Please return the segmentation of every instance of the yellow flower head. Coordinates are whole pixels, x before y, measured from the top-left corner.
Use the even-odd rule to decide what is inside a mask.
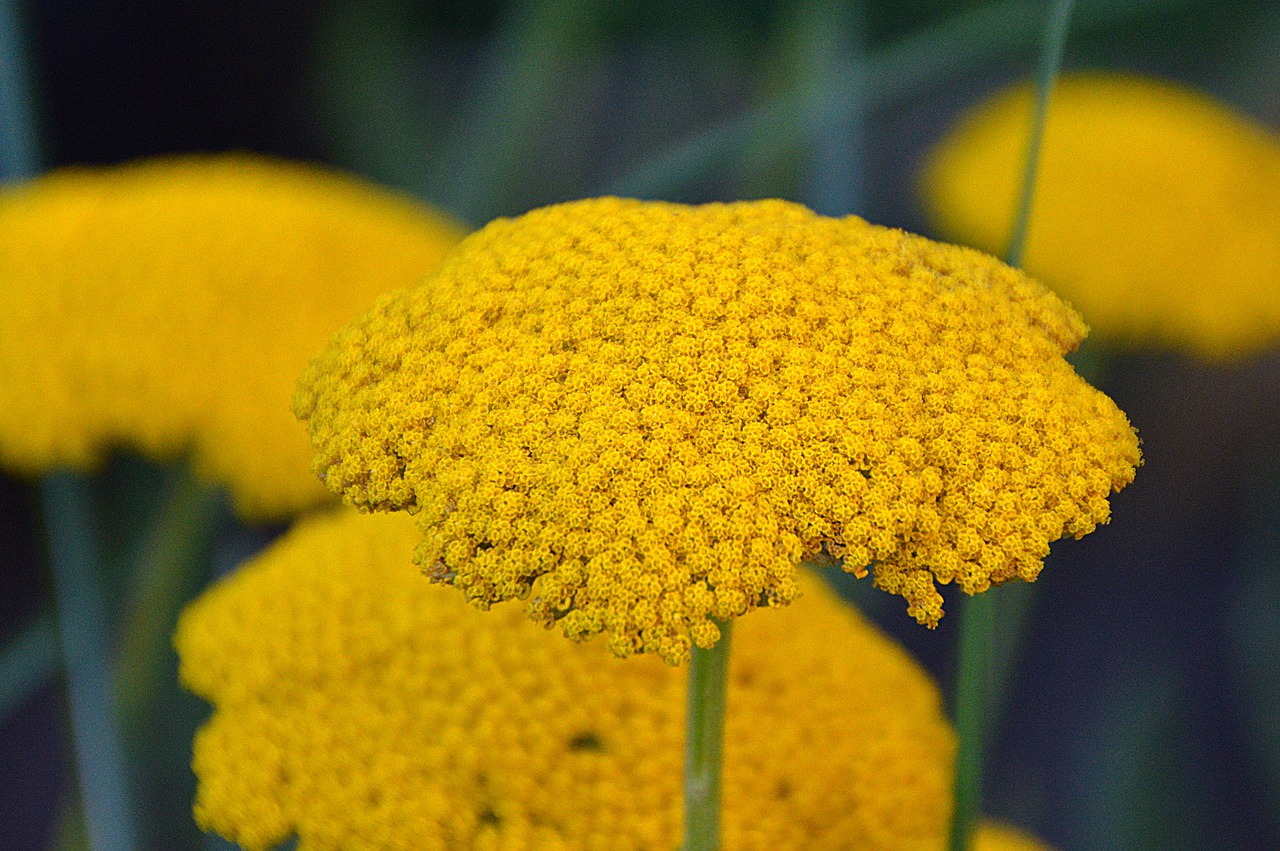
[[[1077,376],[1062,357],[1086,332],[1077,314],[1041,286],[988,256],[851,219],[828,219],[781,200],[693,207],[605,198],[559,205],[491,224],[468,239],[420,287],[386,298],[345,328],[303,374],[294,403],[318,450],[315,469],[356,507],[416,511],[423,536],[415,557],[432,579],[451,582],[479,605],[527,597],[530,616],[579,638],[607,631],[615,653],[656,652],[675,663],[719,638],[715,622],[794,598],[796,564],[825,548],[859,576],[874,562],[878,586],[904,596],[914,617],[932,627],[943,613],[935,582],[957,582],[970,594],[1011,578],[1034,579],[1050,542],[1064,534],[1082,536],[1108,517],[1107,495],[1130,481],[1139,458],[1135,435],[1116,405]]]
[[[108,169],[66,169],[0,192],[0,465],[31,475],[57,467],[92,468],[112,446],[123,445],[163,458],[189,449],[201,475],[230,487],[241,514],[264,519],[316,504],[325,494],[309,473],[310,448],[288,409],[293,382],[313,351],[353,313],[383,292],[415,283],[462,237],[456,226],[406,200],[330,171],[242,155],[164,159]]]
[[[341,514],[309,520],[188,608],[175,636],[184,684],[215,704],[214,716],[196,737],[193,764],[199,782],[195,811],[199,824],[251,849],[266,849],[296,833],[303,849],[675,849],[681,834],[685,675],[651,657],[621,663],[601,643],[573,644],[529,622],[517,609],[479,613],[458,595],[427,583],[407,567],[414,525],[402,515],[375,517]],[[753,617],[737,628],[730,668],[724,754],[723,831],[726,849],[941,849],[950,817],[954,739],[933,684],[906,653],[847,608],[815,577],[800,578],[804,596],[794,606]]]
[[[1240,356],[1277,341],[1280,330],[1280,136],[1196,93],[1167,83],[1116,74],[1084,73],[1065,76],[1053,90],[1040,164],[1024,266],[1073,302],[1098,332],[1125,342],[1182,346],[1208,357]],[[994,252],[1003,251],[1009,238],[1021,180],[1032,97],[1030,84],[1022,84],[993,97],[969,114],[932,154],[923,176],[924,197],[938,229],[949,238]]]

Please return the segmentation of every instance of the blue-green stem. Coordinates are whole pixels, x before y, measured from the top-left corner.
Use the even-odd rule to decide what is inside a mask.
[[[4,721],[8,714],[51,678],[57,670],[56,635],[52,617],[43,615],[36,618],[20,631],[0,653],[0,722]]]
[[[314,53],[314,80],[330,139],[339,163],[381,183],[425,197],[425,163],[432,162],[432,142],[437,134],[432,111],[423,108],[412,71],[417,55],[414,38],[402,17],[406,11],[401,0],[332,0],[322,5]]]
[[[499,28],[473,93],[436,159],[437,167],[427,180],[426,196],[468,222],[480,224],[499,213],[515,211],[502,209],[512,185],[527,164],[530,149],[539,132],[545,129],[544,120],[565,72],[565,55],[589,31],[602,5],[600,0],[521,0],[510,5],[505,22]]]
[[[995,640],[998,599],[998,588],[963,600],[961,607],[955,709],[958,749],[956,761],[955,803],[950,844],[951,851],[968,851],[981,810],[985,743],[992,725],[992,709],[1013,666],[1003,663],[997,670]],[[1039,158],[1051,89],[1061,67],[1073,0],[1053,0],[1045,24],[1036,82],[1036,95],[1023,174],[1021,194],[1006,261],[1012,266],[1020,265],[1025,248],[1033,200]],[[1020,630],[1003,632],[1001,655],[1011,659],[1021,639]],[[1030,603],[1030,595],[1023,595],[1020,601],[1022,620]],[[999,683],[993,675],[998,671],[1002,677]]]
[[[1052,87],[1061,67],[1073,5],[1072,0],[1053,0],[1037,72],[1036,93],[1027,146],[1019,204],[1014,221],[1013,232],[1006,254],[1006,262],[1013,267],[1021,266],[1026,246],[1044,133]]]
[[[0,0],[0,182],[23,180],[33,176],[37,167],[35,132],[29,93],[30,89],[18,4],[12,0]],[[53,632],[52,620],[45,615],[31,625],[0,655],[0,719],[51,675],[56,664],[52,638]]]
[[[862,27],[862,4],[836,0],[822,0],[804,5],[797,43],[804,45],[801,90],[809,92],[806,98],[815,117],[814,134],[807,144],[809,155],[801,187],[801,199],[814,211],[826,216],[841,216],[865,211],[865,126],[867,74]],[[826,81],[842,74],[846,85],[837,92],[829,92]]]
[[[32,112],[26,55],[18,6],[15,0],[0,0],[0,180],[7,181],[27,179],[35,174],[37,167],[36,137]]]
[[[731,621],[719,622],[720,638],[716,645],[708,651],[694,647],[689,665],[686,720],[685,777],[684,851],[717,851],[720,839],[721,775],[731,630]]]
[[[125,851],[136,847],[136,835],[121,741],[116,724],[105,608],[100,586],[102,574],[91,508],[92,496],[87,480],[71,472],[48,473],[40,484],[47,525],[49,552],[55,588],[56,619],[66,681],[80,791],[92,851]]]
[[[127,738],[136,742],[145,730],[153,704],[163,684],[172,633],[180,610],[209,573],[209,546],[215,526],[223,517],[225,501],[222,493],[198,482],[185,467],[176,472],[146,534],[129,557],[132,582],[117,648],[116,685],[118,698],[117,711]]]

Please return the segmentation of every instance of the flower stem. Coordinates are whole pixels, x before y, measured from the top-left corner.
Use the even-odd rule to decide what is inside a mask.
[[[1016,267],[1021,265],[1025,250],[1038,167],[1047,115],[1050,91],[1061,67],[1067,32],[1072,12],[1073,0],[1053,0],[1052,10],[1047,22],[1037,75],[1037,88],[1023,174],[1023,183],[1012,235],[1005,259],[1008,264]]]
[[[0,724],[6,719],[9,713],[29,697],[57,672],[56,638],[52,618],[47,615],[42,615],[35,618],[13,639],[0,651]]]
[[[958,740],[956,764],[955,804],[950,843],[950,851],[968,851],[981,807],[985,742],[997,696],[1010,672],[1007,664],[997,671],[994,655],[997,598],[992,590],[963,600],[960,613],[959,655],[955,699],[955,718]],[[1038,68],[1036,96],[1028,143],[1020,200],[1006,261],[1013,266],[1020,266],[1025,248],[1050,93],[1061,66],[1073,4],[1072,0],[1054,0],[1045,21]],[[1010,656],[1021,640],[1021,629],[1013,628],[1001,636],[1003,655]],[[1024,615],[1030,598],[1024,598],[1022,602]]]
[[[30,86],[19,3],[3,0],[0,4],[0,181],[8,182],[30,178],[37,170],[37,148],[30,94]]]
[[[991,704],[992,642],[995,624],[993,592],[982,593],[961,600],[957,680],[955,696],[955,722],[958,740],[958,749],[956,761],[955,801],[950,848],[954,851],[966,851],[970,846],[970,838],[980,812],[984,745],[987,713]]]
[[[839,216],[865,212],[865,134],[867,74],[865,45],[863,35],[863,3],[843,0],[820,0],[801,6],[794,41],[803,48],[797,51],[801,58],[798,88],[814,119],[814,132],[807,141],[807,157],[799,196],[809,208],[822,215]],[[831,92],[829,80],[843,75],[846,86]]]
[[[585,41],[608,4],[595,0],[523,0],[509,5],[506,19],[498,29],[471,98],[463,108],[460,119],[436,156],[436,167],[426,181],[426,195],[465,221],[480,224],[499,214],[511,214],[511,188],[528,165],[530,147],[546,129],[546,115],[567,75],[571,53]]]
[[[689,670],[686,724],[684,851],[716,851],[719,847],[722,757],[731,627],[731,620],[718,623],[721,634],[718,643],[710,650],[693,649]]]
[[[210,544],[214,528],[223,516],[224,501],[221,493],[198,483],[187,469],[176,472],[149,528],[130,560],[132,586],[118,644],[116,678],[118,716],[130,746],[146,740],[154,703],[163,686],[171,647],[169,642],[180,611],[208,574]]]
[[[86,480],[72,473],[60,472],[44,476],[41,489],[48,530],[50,560],[54,579],[58,631],[62,651],[81,794],[91,847],[97,851],[122,851],[136,847],[134,823],[126,779],[124,757],[115,717],[104,600],[98,584],[101,578],[96,537],[91,518],[89,489]]]

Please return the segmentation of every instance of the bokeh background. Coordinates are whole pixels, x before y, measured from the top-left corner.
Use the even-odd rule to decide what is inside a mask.
[[[1032,73],[1043,3],[912,0],[781,2],[574,0],[552,3],[449,0],[259,0],[248,5],[42,0],[21,7],[44,166],[115,163],[168,152],[245,150],[336,164],[423,197],[472,222],[623,187],[655,156],[789,93],[799,92],[786,122],[743,125],[746,141],[653,193],[673,201],[779,196],[927,234],[915,187],[921,158],[963,109],[998,87]],[[1147,461],[1134,484],[1113,499],[1113,523],[1084,540],[1058,542],[1046,565],[993,741],[984,809],[1065,849],[1280,849],[1280,356],[1273,351],[1228,364],[1204,364],[1176,351],[1108,351],[1097,380],[1138,427]],[[1124,69],[1189,83],[1273,128],[1280,127],[1280,4],[1203,0],[1077,3],[1065,67]],[[40,850],[75,834],[63,822],[73,785],[61,684],[53,677],[0,718],[0,846]],[[200,836],[188,814],[194,781],[187,766],[190,733],[208,709],[171,685],[154,719],[151,757],[138,771],[152,849],[221,847]],[[51,604],[35,490],[30,482],[0,478],[0,643],[13,636]],[[841,579],[840,585],[950,687],[956,617],[929,633],[901,614],[901,601]],[[122,528],[146,509],[162,473],[125,457],[108,468],[98,485],[135,495],[107,507]],[[214,563],[224,571],[280,531],[226,524],[209,544]],[[856,82],[879,73],[889,95],[862,103]],[[929,50],[939,32],[952,33],[970,52]],[[833,78],[837,107],[814,119],[814,99],[830,107]]]

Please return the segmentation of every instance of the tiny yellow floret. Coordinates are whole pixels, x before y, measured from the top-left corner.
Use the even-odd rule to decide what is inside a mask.
[[[517,608],[480,613],[453,592],[422,581],[408,562],[415,526],[403,515],[370,517],[344,512],[308,520],[194,603],[182,617],[176,638],[183,683],[215,704],[214,715],[196,737],[193,766],[199,782],[194,811],[199,824],[253,851],[270,848],[296,834],[300,851],[387,849],[674,849],[680,841],[686,676],[653,657],[619,662],[601,641],[575,645],[528,621]],[[844,605],[813,573],[799,577],[803,596],[790,607],[754,616],[736,628],[729,674],[723,774],[723,840],[725,849],[857,849],[935,851],[943,847],[950,816],[954,739],[934,685],[909,655]]]
[[[463,235],[457,226],[404,198],[335,172],[242,154],[152,160],[119,167],[66,169],[0,191],[0,466],[32,476],[60,467],[90,470],[118,445],[164,459],[189,451],[201,477],[230,488],[240,515],[256,519],[279,518],[316,504],[328,496],[309,473],[310,447],[288,408],[294,381],[309,357],[350,315],[384,292],[417,283]]]
[[[1071,301],[1099,334],[1123,344],[1182,347],[1206,358],[1229,358],[1252,354],[1280,339],[1280,135],[1190,89],[1161,81],[1111,73],[1065,74],[1053,91],[1044,136],[1024,267]],[[999,254],[1005,250],[1017,204],[1032,106],[1031,85],[1022,84],[999,93],[972,110],[930,155],[922,180],[924,198],[934,224],[944,237]]]
[[[314,468],[350,505],[416,513],[423,536],[415,558],[430,578],[455,585],[479,606],[525,598],[529,615],[578,639],[605,632],[618,655],[654,651],[675,664],[718,640],[716,622],[794,599],[796,565],[825,551],[859,576],[872,568],[877,586],[906,597],[912,616],[933,627],[943,613],[936,582],[956,582],[969,594],[1014,578],[1035,579],[1051,540],[1085,534],[1108,518],[1108,495],[1131,481],[1139,456],[1135,433],[1111,400],[1085,383],[1063,358],[1086,334],[1079,316],[1042,286],[991,257],[849,218],[830,219],[783,201],[688,206],[607,198],[563,204],[492,223],[463,242],[421,286],[383,299],[344,329],[303,374],[294,402],[318,450]]]

